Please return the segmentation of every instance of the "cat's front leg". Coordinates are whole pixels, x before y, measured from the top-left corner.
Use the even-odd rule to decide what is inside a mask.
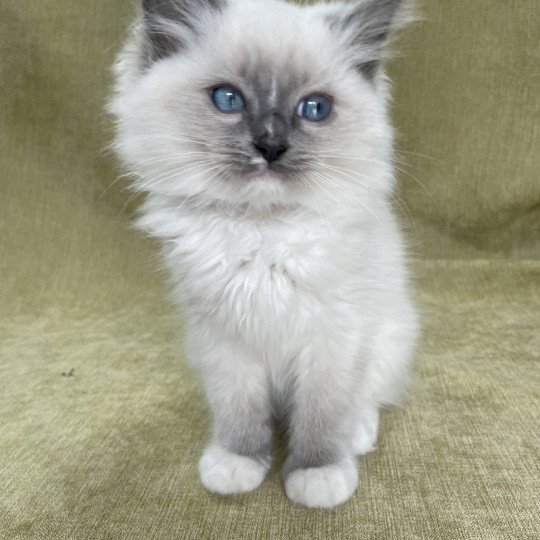
[[[272,426],[268,384],[262,364],[254,358],[238,343],[206,335],[206,338],[198,339],[199,345],[191,348],[190,354],[193,361],[199,368],[213,416],[213,434],[212,441],[205,450],[199,462],[199,470],[201,481],[209,491],[225,495],[247,492],[257,488],[263,481],[270,467],[271,461]]]
[[[353,428],[356,415],[354,393],[357,386],[355,359],[351,351],[344,351],[339,356],[335,347],[328,347],[322,343],[316,343],[297,358],[291,401],[291,409],[289,419],[289,455],[284,465],[283,471],[286,493],[291,501],[309,507],[330,508],[345,502],[353,495],[358,483],[358,476],[352,438]]]

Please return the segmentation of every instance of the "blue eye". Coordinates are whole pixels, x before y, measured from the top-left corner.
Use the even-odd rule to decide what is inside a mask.
[[[227,113],[236,113],[242,111],[245,106],[242,95],[239,90],[231,86],[220,86],[213,89],[212,94],[212,99],[216,107],[221,111]]]
[[[311,121],[321,121],[328,117],[331,111],[331,102],[328,97],[321,95],[313,95],[309,96],[299,103],[297,111],[298,115]]]

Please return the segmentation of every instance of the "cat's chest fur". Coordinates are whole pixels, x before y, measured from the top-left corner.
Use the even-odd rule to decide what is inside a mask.
[[[341,223],[337,226],[323,216],[310,213],[286,213],[265,217],[242,217],[201,209],[189,210],[168,206],[146,212],[140,223],[143,227],[164,240],[164,255],[174,280],[177,299],[191,317],[203,317],[230,335],[257,336],[257,341],[280,340],[292,333],[299,335],[340,296],[347,296],[359,240],[358,230],[354,235],[344,234],[344,229],[352,228]]]

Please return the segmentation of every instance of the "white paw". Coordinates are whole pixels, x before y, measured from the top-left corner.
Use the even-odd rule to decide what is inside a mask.
[[[285,480],[285,490],[289,499],[293,502],[310,508],[330,508],[345,502],[353,495],[358,483],[358,475],[355,461],[350,458],[339,463],[326,466],[295,470],[288,475]]]
[[[378,432],[379,416],[378,410],[375,409],[364,414],[361,420],[358,424],[355,431],[352,444],[355,455],[363,455],[375,450]]]
[[[262,483],[270,467],[270,462],[264,462],[245,456],[235,454],[217,445],[212,445],[205,450],[199,462],[199,470],[201,481],[205,488],[212,492],[225,495],[242,493],[252,491]]]

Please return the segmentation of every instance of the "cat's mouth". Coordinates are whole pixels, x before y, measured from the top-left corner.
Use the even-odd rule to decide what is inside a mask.
[[[246,176],[248,180],[267,180],[272,181],[279,180],[281,175],[276,171],[272,168],[268,166],[259,166],[253,168],[248,172]]]
[[[248,180],[279,181],[287,180],[291,173],[291,168],[280,162],[273,162],[269,163],[265,161],[255,161],[249,164],[243,176]]]

